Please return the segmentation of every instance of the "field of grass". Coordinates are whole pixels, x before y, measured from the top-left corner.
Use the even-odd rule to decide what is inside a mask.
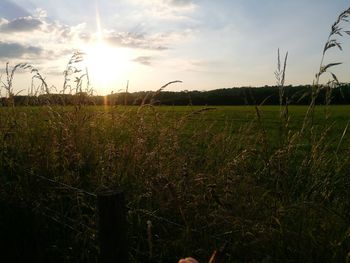
[[[308,107],[290,106],[287,118],[281,115],[280,107],[273,106],[251,107],[168,107],[145,105],[140,107],[101,107],[87,106],[65,107],[12,107],[0,109],[0,172],[1,176],[0,205],[11,217],[22,217],[25,222],[34,216],[39,218],[40,231],[28,223],[33,229],[26,234],[27,238],[38,235],[42,237],[37,256],[69,262],[73,261],[96,262],[99,242],[96,237],[95,199],[82,193],[72,192],[41,178],[47,178],[92,193],[105,189],[122,188],[126,194],[128,212],[130,255],[133,262],[176,262],[180,257],[192,255],[205,263],[212,251],[227,242],[227,262],[344,262],[349,259],[350,243],[350,140],[347,128],[350,118],[350,106],[316,107],[312,121],[303,121]],[[18,225],[4,215],[0,219],[0,231],[11,229],[8,239],[14,238]],[[29,211],[25,216],[13,209],[4,209],[9,205]],[[63,227],[51,222],[68,218]],[[59,217],[49,211],[57,211],[65,216]],[[48,215],[49,219],[43,220],[42,214]],[[23,231],[16,234],[23,239]]]
[[[343,49],[339,38],[350,33],[343,29],[343,23],[349,22],[350,8],[341,13],[333,24],[322,53],[319,70],[305,97],[310,99],[310,106],[286,106],[292,101],[286,95],[285,78],[288,54],[281,60],[279,51],[276,75],[280,106],[186,107],[165,107],[152,105],[153,99],[169,85],[180,81],[172,81],[162,86],[158,91],[147,93],[138,106],[87,106],[84,99],[93,94],[87,70],[78,70],[79,62],[83,61],[82,52],[73,53],[65,71],[63,89],[56,94],[52,94],[44,78],[35,67],[26,63],[18,64],[11,68],[7,62],[1,89],[5,94],[0,109],[0,262],[21,262],[24,258],[30,262],[98,262],[99,248],[97,225],[96,193],[108,189],[122,189],[126,196],[129,256],[131,262],[177,262],[180,258],[191,256],[206,263],[214,250],[226,244],[225,262],[350,262],[350,139],[349,134],[350,106],[331,106],[332,90],[341,85],[336,75],[330,71],[341,62],[324,63],[329,49]],[[13,79],[17,70],[28,70],[34,79],[42,83],[27,96],[39,103],[38,95],[43,95],[40,103],[49,105],[37,107],[16,107]],[[44,98],[68,96],[74,106],[53,106]],[[322,92],[326,106],[316,106]],[[323,77],[332,79],[322,86]]]

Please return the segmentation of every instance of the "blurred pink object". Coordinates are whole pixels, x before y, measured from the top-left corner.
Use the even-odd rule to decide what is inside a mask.
[[[199,263],[196,259],[189,257],[188,258],[182,259],[180,259],[178,263]]]

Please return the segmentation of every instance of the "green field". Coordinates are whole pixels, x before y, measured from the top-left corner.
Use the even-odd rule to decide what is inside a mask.
[[[49,255],[67,262],[76,260],[95,262],[98,254],[96,232],[95,200],[81,193],[74,193],[40,178],[47,178],[92,193],[105,189],[121,188],[126,192],[128,212],[130,255],[134,262],[176,262],[179,258],[190,255],[206,262],[213,250],[228,242],[227,262],[344,262],[349,259],[350,243],[350,137],[347,129],[350,118],[350,106],[317,106],[314,113],[305,119],[307,106],[290,106],[287,116],[280,113],[280,106],[180,107],[146,106],[139,107],[101,107],[93,106],[59,107],[52,106],[0,108],[0,172],[1,176],[0,205],[5,208],[9,205],[29,211],[40,218],[42,232],[27,233],[27,238],[37,234],[45,237],[40,245],[42,257]],[[58,211],[70,220],[67,224],[79,232],[41,218],[43,211]],[[147,230],[147,220],[152,222],[152,254],[150,259],[149,237]],[[6,231],[8,218],[0,216],[0,231]],[[8,208],[8,214],[16,218],[23,213]],[[27,212],[24,221],[30,221]],[[18,228],[14,221],[13,228]]]

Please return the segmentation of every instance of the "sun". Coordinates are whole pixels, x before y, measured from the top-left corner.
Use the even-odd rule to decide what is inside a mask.
[[[108,91],[113,90],[119,88],[116,87],[119,83],[127,81],[132,59],[132,54],[130,50],[126,48],[118,48],[110,46],[108,44],[101,42],[91,44],[84,49],[86,56],[85,61],[89,74],[90,80],[94,87],[99,90]]]

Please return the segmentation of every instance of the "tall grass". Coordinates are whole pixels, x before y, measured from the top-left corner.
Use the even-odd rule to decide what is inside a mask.
[[[95,261],[98,252],[96,234],[93,229],[80,228],[81,224],[93,227],[96,221],[93,200],[82,193],[72,192],[42,180],[38,176],[54,180],[65,185],[96,193],[97,189],[122,187],[127,192],[130,247],[130,257],[135,262],[174,262],[183,256],[191,255],[204,261],[208,259],[213,249],[227,243],[227,262],[343,262],[349,259],[350,243],[349,220],[350,216],[349,141],[346,124],[338,135],[332,132],[333,124],[329,121],[317,122],[315,99],[322,87],[319,77],[337,63],[323,65],[323,59],[312,90],[312,100],[301,121],[290,111],[288,98],[284,92],[287,56],[282,67],[279,56],[276,75],[280,90],[279,130],[268,127],[274,124],[266,119],[267,113],[261,105],[248,110],[256,113],[244,124],[237,125],[231,118],[220,121],[220,110],[199,109],[195,108],[164,108],[144,103],[139,107],[90,107],[78,100],[75,106],[12,107],[0,109],[0,170],[1,176],[0,203],[23,207],[37,215],[59,210],[71,228],[60,229],[45,220],[40,226],[53,235],[45,238],[46,248],[36,251],[43,261],[54,257],[58,261]],[[75,53],[68,65],[62,92],[83,92],[83,82],[90,91],[87,70],[82,74],[75,66],[82,58]],[[341,14],[334,25],[322,56],[329,49],[341,45],[331,37],[342,34],[338,23],[346,20],[350,10]],[[10,71],[4,88],[12,98],[13,94],[12,79],[17,68],[34,69],[23,63]],[[33,70],[34,76],[40,77],[38,71]],[[72,74],[80,74],[79,78],[72,78]],[[39,87],[47,88],[43,80]],[[69,82],[76,80],[74,89]],[[209,116],[216,116],[217,120],[212,120]],[[333,73],[333,81],[338,81]]]

